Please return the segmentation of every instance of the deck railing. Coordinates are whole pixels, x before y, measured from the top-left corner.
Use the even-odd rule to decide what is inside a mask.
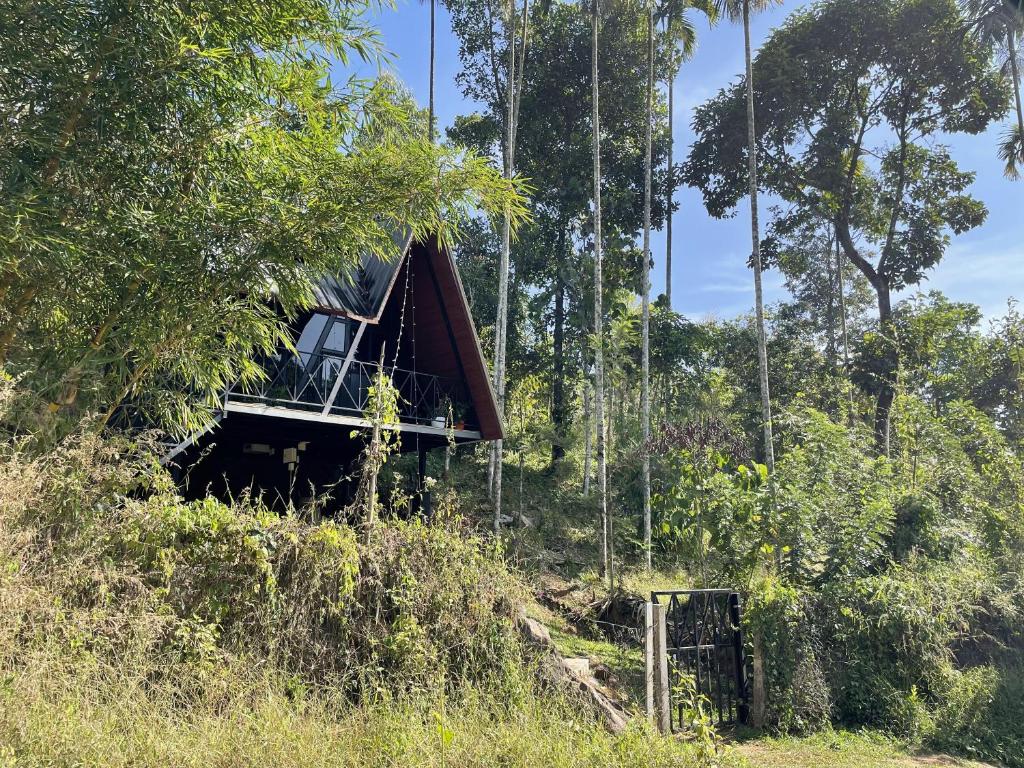
[[[377,364],[353,359],[346,365],[344,357],[328,354],[296,353],[281,351],[260,361],[266,375],[261,381],[244,387],[237,383],[229,389],[226,396],[227,401],[257,403],[314,413],[363,417],[369,405],[369,389],[378,368]],[[476,428],[465,415],[470,401],[464,384],[460,381],[385,365],[384,369],[399,393],[398,411],[401,423],[450,428],[464,422],[464,429]]]

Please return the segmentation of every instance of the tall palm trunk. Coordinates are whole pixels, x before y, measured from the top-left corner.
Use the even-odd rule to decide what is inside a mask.
[[[608,506],[607,489],[605,405],[605,380],[603,342],[603,298],[601,204],[599,77],[598,55],[599,51],[599,13],[598,0],[592,0],[592,143],[594,190],[593,210],[594,248],[594,306],[595,410],[597,437],[597,464],[599,501],[602,532],[601,537],[602,549],[601,572],[608,577],[610,586],[614,588],[614,570],[611,540],[612,534]]]
[[[585,434],[584,443],[583,483],[582,492],[584,498],[589,498],[592,474],[593,430],[591,407],[592,394],[591,396],[592,383],[589,375],[584,378],[583,392],[584,424]]]
[[[757,158],[751,45],[750,38],[750,0],[743,0],[743,18],[745,53],[748,141],[748,167],[751,220],[752,256],[755,284],[755,310],[759,372],[764,440],[765,462],[770,476],[774,475],[775,462],[774,457],[772,416],[770,398],[764,312],[758,209]]]
[[[506,211],[502,225],[502,240],[499,270],[498,303],[498,315],[496,323],[496,357],[494,369],[494,385],[499,415],[504,417],[505,403],[505,378],[508,305],[508,294],[511,230],[510,212]],[[504,166],[506,179],[511,179],[514,174],[514,137],[516,57],[515,49],[516,29],[515,0],[508,0],[508,76],[505,89],[506,103]],[[494,443],[493,468],[494,532],[501,532],[503,441],[499,439]]]
[[[650,256],[651,222],[652,152],[653,100],[654,82],[654,22],[653,7],[649,7],[647,14],[647,78],[645,140],[644,222],[643,247],[642,325],[642,385],[641,389],[642,437],[643,530],[646,567],[649,571],[652,566],[651,517],[651,474],[649,446],[651,413],[650,402],[649,332],[650,328]]]
[[[1022,108],[1022,102],[1020,76],[1019,68],[1017,59],[1016,42],[1016,31],[1012,25],[1007,29],[1007,40],[1014,92],[1016,112],[1018,123],[1018,129],[1022,137],[1024,137],[1024,108]]]
[[[673,170],[674,130],[674,73],[671,69],[667,80],[668,136],[667,161],[666,219],[666,243],[665,294],[668,305],[671,309],[672,289],[672,206],[675,187]],[[671,28],[672,19],[670,14],[666,22],[666,27]]]
[[[429,55],[429,96],[428,119],[428,139],[432,144],[434,140],[435,104],[435,44],[436,40],[435,29],[435,20],[436,0],[430,0],[430,32]]]

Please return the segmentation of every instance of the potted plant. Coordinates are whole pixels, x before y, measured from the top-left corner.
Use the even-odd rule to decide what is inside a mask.
[[[443,429],[448,425],[450,416],[452,412],[452,404],[450,400],[445,398],[442,402],[432,418],[431,426],[436,428]]]
[[[455,404],[453,412],[453,428],[457,431],[465,430],[466,426],[466,421],[465,421],[468,409],[465,403],[459,402]]]

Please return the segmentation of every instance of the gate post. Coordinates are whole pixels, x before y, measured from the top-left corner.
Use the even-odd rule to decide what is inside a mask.
[[[644,615],[645,678],[645,709],[649,723],[658,724],[654,705],[655,699],[655,664],[656,657],[654,643],[654,604],[646,601]]]
[[[730,622],[733,628],[733,650],[737,697],[737,718],[740,724],[748,724],[750,717],[750,690],[747,679],[741,615],[740,598],[739,593],[731,593],[729,597],[729,610]]]
[[[653,611],[653,635],[654,639],[653,672],[653,689],[654,709],[658,731],[664,735],[671,735],[670,683],[668,659],[667,614],[666,606],[656,603],[652,605]]]

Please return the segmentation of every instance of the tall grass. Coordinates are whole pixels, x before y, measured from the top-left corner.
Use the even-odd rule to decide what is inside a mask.
[[[324,695],[297,695],[284,684],[266,679],[246,681],[229,674],[222,676],[220,693],[182,701],[117,674],[92,675],[57,665],[38,666],[4,678],[0,699],[0,765],[99,766],[304,766],[399,766],[406,768],[433,766],[601,766],[605,768],[645,768],[698,765],[698,760],[686,746],[656,737],[639,724],[621,737],[611,737],[561,694],[540,692],[525,676],[516,695],[509,697],[505,688],[464,687],[458,694],[405,697],[353,704]]]

